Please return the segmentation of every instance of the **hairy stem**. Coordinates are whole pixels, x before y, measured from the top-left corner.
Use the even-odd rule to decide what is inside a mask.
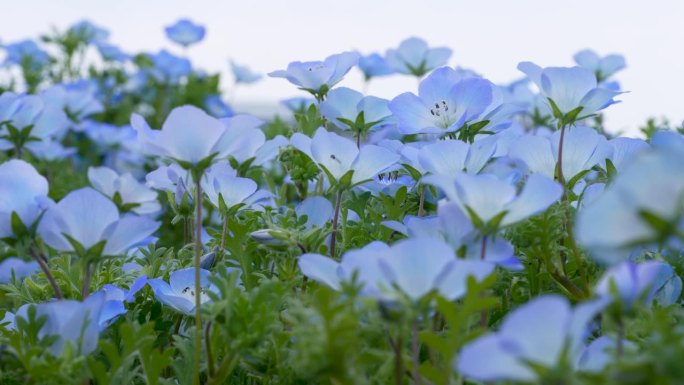
[[[566,127],[567,126],[563,125],[560,130],[560,136],[558,148],[558,158],[556,166],[556,171],[559,182],[565,187],[565,180],[563,174],[562,169],[564,138]]]
[[[194,369],[193,384],[199,385],[200,381],[201,342],[202,338],[201,303],[201,286],[200,263],[202,251],[201,236],[202,212],[202,204],[201,177],[195,179],[195,247],[194,263],[195,277],[195,334],[194,357]]]
[[[419,201],[418,216],[424,216],[425,214],[424,208],[425,196],[425,187],[422,183],[419,188]]]
[[[335,208],[332,225],[332,230],[330,246],[330,256],[335,259],[335,251],[337,235],[337,229],[339,218],[340,206],[341,204],[342,190],[339,190],[336,195]]]
[[[31,247],[30,250],[30,254],[36,261],[38,263],[41,270],[45,275],[57,299],[62,299],[64,298],[63,294],[50,270],[46,262],[46,258],[38,252],[35,248]]]
[[[89,295],[90,290],[91,274],[90,262],[86,262],[84,272],[84,277],[82,291],[82,299],[85,300]]]

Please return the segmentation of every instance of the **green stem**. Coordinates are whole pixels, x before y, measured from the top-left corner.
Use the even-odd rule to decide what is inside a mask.
[[[85,300],[89,295],[90,289],[91,275],[90,262],[86,262],[84,272],[84,277],[82,291],[82,300]]]
[[[420,347],[418,337],[418,322],[416,318],[413,323],[412,328],[411,339],[413,367],[414,384],[419,385],[423,384],[422,378],[419,371],[420,361]]]
[[[211,347],[211,342],[210,335],[212,323],[213,322],[209,321],[206,326],[205,331],[205,342],[207,355],[207,359],[209,376],[213,378],[215,371],[213,359],[213,355]]]
[[[35,248],[31,247],[30,252],[31,256],[35,259],[42,271],[45,275],[57,299],[63,299],[64,297],[54,277],[48,267],[45,259],[42,255],[38,253]]]
[[[194,262],[195,276],[195,333],[194,356],[194,369],[193,384],[200,385],[200,372],[201,350],[202,331],[201,310],[201,286],[200,263],[202,251],[201,235],[202,213],[202,204],[201,177],[197,177],[195,180],[195,248]]]
[[[334,213],[332,225],[332,230],[330,248],[330,254],[331,258],[335,258],[335,251],[337,235],[337,229],[341,202],[342,190],[338,190],[336,197]]]
[[[558,148],[558,158],[556,166],[556,171],[559,182],[565,187],[565,180],[563,175],[562,166],[563,157],[564,137],[566,127],[567,126],[563,125],[560,130],[560,136]]]
[[[425,194],[425,187],[422,183],[419,188],[419,201],[418,216],[424,216],[425,214],[424,208]]]

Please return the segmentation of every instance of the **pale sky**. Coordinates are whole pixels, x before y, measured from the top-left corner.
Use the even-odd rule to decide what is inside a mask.
[[[206,40],[190,49],[189,54],[196,66],[227,74],[229,57],[262,73],[282,68],[293,60],[319,60],[330,54],[352,49],[363,52],[384,51],[410,36],[422,37],[434,46],[449,46],[454,52],[449,64],[473,69],[494,82],[508,82],[521,76],[516,69],[517,62],[529,60],[543,66],[572,66],[572,55],[580,49],[591,48],[601,54],[620,53],[626,56],[628,68],[616,76],[623,88],[632,92],[621,96],[623,103],[610,107],[606,114],[608,130],[634,133],[648,116],[665,117],[676,124],[684,120],[684,103],[680,94],[684,88],[684,28],[680,27],[684,16],[684,1],[674,0],[649,1],[633,0],[512,0],[486,1],[436,0],[432,1],[390,0],[265,0],[261,1],[173,0],[8,0],[0,15],[0,38],[4,43],[36,36],[54,26],[62,28],[82,19],[87,19],[110,30],[110,41],[129,52],[156,51],[163,47],[182,52],[165,39],[163,28],[184,16],[207,27]],[[304,94],[282,79],[266,78],[259,83],[238,88],[233,96],[237,105],[259,102],[272,103],[282,98]],[[416,89],[416,79],[397,75],[373,81],[368,93],[387,98]],[[355,69],[341,85],[361,89],[361,76]],[[231,83],[225,81],[223,87],[227,90]]]

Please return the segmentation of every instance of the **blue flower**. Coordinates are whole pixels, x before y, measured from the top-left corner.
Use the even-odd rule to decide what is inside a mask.
[[[655,300],[662,306],[668,306],[678,302],[682,289],[682,280],[677,275],[669,264],[656,261],[648,261],[638,264],[628,261],[612,267],[606,271],[596,287],[595,291],[597,295],[611,298],[615,295],[615,299],[623,304],[625,308],[630,309],[637,301],[642,301],[648,304]]]
[[[41,97],[48,103],[53,103],[64,110],[72,120],[81,121],[91,115],[104,111],[104,106],[97,98],[97,94],[99,90],[97,83],[92,81],[84,80],[72,83],[55,85],[42,92]]]
[[[158,80],[162,82],[177,83],[181,78],[190,74],[192,70],[192,65],[188,59],[179,57],[172,54],[165,50],[161,50],[158,54],[148,54],[148,56],[153,63],[152,75]]]
[[[312,104],[313,106],[316,102],[315,99],[308,97],[295,97],[282,100],[281,103],[284,106],[290,111],[294,113],[301,113],[307,111]]]
[[[368,81],[372,78],[377,77],[386,76],[394,73],[394,71],[389,65],[384,57],[377,53],[373,53],[365,56],[360,56],[358,64],[359,69],[363,72],[365,81]]]
[[[417,37],[413,37],[402,41],[397,49],[391,49],[386,52],[386,61],[390,68],[399,73],[413,75],[419,77],[423,76],[435,68],[445,65],[452,53],[451,49],[445,47],[429,48],[425,41]]]
[[[204,38],[206,30],[203,26],[194,23],[187,19],[180,19],[174,24],[165,28],[165,32],[167,37],[174,42],[185,47],[189,46],[200,41]]]
[[[578,212],[575,232],[578,242],[587,248],[593,257],[606,264],[614,264],[628,258],[637,245],[655,250],[658,245],[680,247],[677,233],[683,229],[682,212],[684,192],[684,153],[674,148],[655,148],[643,151],[624,166],[602,193]]]
[[[566,180],[570,181],[577,175],[598,165],[605,168],[605,161],[613,155],[613,149],[604,136],[598,133],[592,128],[581,126],[568,128],[564,136],[564,147],[562,163],[562,172]],[[510,145],[508,154],[510,158],[523,161],[531,173],[538,173],[553,179],[558,161],[558,150],[560,138],[560,131],[555,131],[550,137],[530,135],[521,136]]]
[[[88,179],[92,186],[97,190],[114,201],[121,210],[126,211],[131,211],[139,215],[146,215],[158,213],[161,209],[161,206],[157,200],[157,193],[143,184],[139,182],[129,173],[120,175],[115,171],[107,167],[88,167]]]
[[[355,143],[334,133],[328,132],[323,128],[319,128],[313,138],[297,133],[291,138],[291,142],[294,147],[308,155],[328,175],[332,182],[338,181],[346,174],[352,171],[351,184],[356,185],[371,179],[394,164],[400,159],[399,155],[385,148],[374,145],[365,145],[358,149]]]
[[[431,175],[424,178],[424,182],[434,185],[442,189],[449,200],[458,204],[463,212],[468,213],[473,223],[480,227],[487,228],[491,225],[508,226],[544,211],[561,197],[563,193],[563,187],[546,176],[535,174],[529,176],[523,188],[518,192],[515,186],[488,174],[476,175],[461,173],[454,176],[447,176]],[[495,217],[497,223],[490,223]]]
[[[188,315],[194,314],[195,308],[195,272],[194,268],[187,268],[170,273],[169,283],[160,278],[151,279],[147,283],[152,289],[158,301],[181,313]],[[200,273],[200,283],[201,289],[200,300],[202,304],[210,301],[209,292],[216,292],[216,288],[209,280],[210,272],[201,268]]]
[[[100,54],[105,61],[125,62],[131,59],[130,55],[124,52],[118,47],[114,45],[100,42],[100,43],[95,44]]]
[[[104,41],[108,39],[109,35],[109,31],[98,26],[86,20],[83,20],[73,25],[69,28],[69,32],[73,34],[77,35],[83,38],[86,42],[91,43],[99,43]]]
[[[30,261],[28,262],[16,257],[9,257],[0,262],[0,284],[6,284],[10,282],[13,275],[18,280],[20,280],[31,275],[39,270],[39,264],[35,261]]]
[[[30,70],[35,71],[40,69],[48,63],[50,59],[50,57],[47,52],[43,50],[34,42],[30,40],[24,40],[17,42],[1,46],[6,50],[6,55],[4,63],[7,65],[16,65],[28,68]]]
[[[601,58],[596,52],[586,49],[576,53],[573,58],[578,65],[591,71],[594,73],[599,83],[610,77],[617,72],[625,68],[626,64],[623,55],[611,54]]]
[[[321,61],[297,62],[292,62],[288,65],[286,70],[280,70],[269,73],[270,77],[284,78],[301,89],[308,91],[319,99],[323,99],[329,90],[335,85],[340,82],[345,75],[358,63],[359,58],[359,54],[355,52],[343,52],[343,53],[332,55]]]
[[[542,68],[531,62],[522,62],[518,65],[518,69],[525,73],[539,88],[542,94],[548,101],[548,110],[554,117],[563,121],[572,118],[569,123],[588,117],[616,102],[613,98],[621,93],[597,86],[596,77],[592,71],[581,67],[554,67]],[[580,109],[577,113],[573,111]],[[575,116],[571,116],[571,111]]]
[[[434,290],[446,298],[454,301],[465,294],[467,278],[473,275],[478,282],[493,272],[493,265],[477,261],[464,261],[455,258],[455,254],[451,248],[437,239],[420,237],[403,240],[391,246],[378,242],[372,242],[361,249],[346,251],[339,263],[327,257],[317,254],[305,254],[300,257],[298,263],[304,275],[339,291],[342,282],[351,280],[352,276],[356,273],[363,295],[379,299],[396,299],[399,293],[392,288],[396,287],[411,300],[416,301]]]
[[[316,196],[312,197],[305,198],[295,209],[295,212],[298,218],[306,215],[307,219],[305,226],[306,228],[310,229],[314,227],[323,228],[331,219],[333,215],[333,207],[330,201],[323,197]]]
[[[47,245],[59,251],[70,252],[83,248],[86,253],[94,246],[98,247],[103,242],[105,246],[101,249],[102,255],[109,256],[119,255],[144,242],[153,233],[158,229],[160,223],[149,218],[130,215],[121,217],[115,204],[100,193],[90,188],[83,188],[69,193],[58,203],[47,210],[42,218],[37,230]]]
[[[235,145],[232,141],[232,137],[227,135],[227,130],[222,122],[194,106],[181,106],[172,110],[159,131],[150,128],[142,116],[135,114],[131,115],[131,124],[138,133],[138,139],[142,147],[142,152],[148,155],[166,157],[195,166],[203,160],[213,156],[220,158],[226,155],[231,146]]]
[[[55,356],[62,355],[67,344],[71,345],[77,355],[87,355],[93,352],[97,347],[100,329],[99,324],[99,319],[105,303],[105,293],[95,293],[81,302],[70,300],[61,300],[33,305],[24,305],[16,312],[15,317],[28,318],[28,306],[35,306],[37,318],[46,317],[45,321],[38,333],[39,338],[52,337],[56,340],[49,348],[50,353]]]
[[[12,228],[12,214],[16,214],[25,228],[31,228],[49,203],[48,194],[48,181],[36,171],[32,165],[22,160],[10,160],[0,165],[0,238],[13,237],[20,235],[13,232],[18,229]]]
[[[239,83],[250,84],[255,82],[261,79],[262,75],[254,72],[250,70],[247,66],[241,65],[231,60],[230,65],[235,79],[235,83]]]
[[[494,85],[485,79],[477,78],[463,78],[463,75],[448,67],[444,67],[435,71],[420,83],[418,95],[411,93],[404,93],[396,97],[390,102],[389,107],[397,120],[399,129],[403,134],[432,133],[438,134],[457,131],[465,124],[470,122],[477,118],[490,107],[494,98]]]
[[[563,358],[570,367],[575,366],[583,351],[588,325],[603,308],[606,302],[600,300],[582,303],[572,308],[564,297],[553,295],[548,295],[535,298],[509,313],[503,321],[498,332],[485,335],[467,344],[463,349],[455,366],[458,372],[468,378],[485,382],[506,380],[532,383],[541,382],[535,367],[540,367],[552,370],[562,365]]]
[[[392,114],[388,108],[389,101],[372,96],[364,96],[360,93],[354,90],[344,87],[339,87],[329,92],[325,101],[321,102],[319,106],[320,113],[334,125],[342,129],[365,130],[371,130],[389,122]],[[361,123],[361,127],[357,127],[357,123]],[[359,118],[363,112],[363,119]]]
[[[120,316],[126,313],[125,303],[129,303],[135,301],[135,296],[148,282],[146,275],[142,275],[133,282],[128,290],[109,284],[104,285],[100,291],[105,294],[104,304],[98,320],[98,324],[101,331],[110,325]]]
[[[220,95],[207,95],[204,100],[204,106],[208,113],[214,117],[219,118],[224,118],[233,117],[235,114],[234,110],[226,103],[223,100]]]

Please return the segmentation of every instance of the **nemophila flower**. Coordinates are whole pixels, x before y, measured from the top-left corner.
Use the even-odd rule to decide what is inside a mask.
[[[269,192],[263,190],[257,194],[258,186],[252,179],[233,176],[220,175],[209,170],[205,174],[202,180],[202,189],[207,196],[210,202],[216,207],[227,211],[243,205],[249,205],[261,199],[273,196]]]
[[[225,133],[221,139],[221,142],[224,149],[220,157],[230,157],[241,164],[252,158],[256,157],[259,150],[266,142],[265,134],[260,128],[264,123],[264,121],[255,117],[250,115],[241,114],[219,120],[225,128]]]
[[[39,270],[39,264],[35,261],[25,261],[16,257],[9,257],[0,262],[0,284],[8,284],[14,276],[18,280],[20,280],[31,275]]]
[[[597,165],[605,169],[605,161],[613,155],[613,148],[603,135],[599,134],[592,128],[581,126],[569,127],[564,135],[563,145],[562,172],[565,180],[569,181],[579,174],[588,170]],[[530,172],[537,173],[553,178],[556,174],[557,163],[559,159],[558,152],[561,131],[556,131],[549,137],[530,135],[521,136],[510,145],[508,156],[522,161],[526,164]]]
[[[81,355],[87,355],[93,352],[97,347],[100,329],[99,320],[105,301],[105,293],[96,293],[81,302],[72,300],[60,300],[34,305],[23,305],[16,313],[14,317],[28,319],[28,306],[35,306],[36,318],[45,317],[45,321],[38,333],[39,338],[52,337],[56,340],[49,348],[50,353],[55,356],[61,356],[64,352],[67,345],[71,346],[72,354]]]
[[[121,216],[115,204],[110,200],[100,193],[90,188],[83,188],[71,192],[55,205],[49,208],[43,216],[37,230],[47,245],[59,251],[65,252],[94,253],[93,258],[102,255],[119,255],[142,243],[159,228],[160,223],[153,220],[148,217],[131,215]]]
[[[161,82],[176,83],[182,78],[190,74],[192,70],[191,62],[187,59],[172,54],[164,49],[155,54],[148,54],[149,59],[153,62],[153,68],[150,70],[155,79]]]
[[[389,65],[384,57],[377,53],[373,53],[365,56],[360,56],[358,64],[359,69],[361,70],[364,76],[365,81],[369,81],[371,79],[375,77],[379,77],[389,75],[394,73],[394,71]]]
[[[62,107],[72,121],[79,122],[89,116],[103,111],[105,106],[97,99],[98,87],[96,83],[85,81],[80,81],[75,83],[55,85],[45,90],[41,95],[45,99]],[[78,129],[78,126],[74,128]]]
[[[388,107],[398,121],[398,129],[405,134],[430,133],[440,134],[457,131],[465,124],[478,117],[489,107],[493,100],[494,86],[491,82],[480,78],[465,78],[454,70],[448,67],[437,69],[421,82],[419,86],[418,95],[411,93],[405,93],[396,97],[390,102]]]
[[[109,31],[94,24],[89,21],[84,20],[74,24],[69,28],[68,32],[76,35],[82,38],[89,43],[95,43],[102,42],[108,39],[109,35]]]
[[[135,302],[135,296],[148,282],[147,277],[144,275],[135,280],[131,285],[129,289],[124,289],[111,284],[104,285],[100,291],[105,294],[104,303],[98,322],[101,331],[113,323],[120,316],[126,313],[125,303]]]
[[[351,172],[350,184],[355,185],[371,179],[397,162],[400,157],[395,153],[385,148],[374,145],[365,145],[358,149],[355,143],[334,133],[327,131],[323,128],[319,128],[312,139],[298,133],[292,136],[291,142],[293,146],[307,155],[328,175],[331,183],[340,181],[344,176]]]
[[[614,298],[628,309],[639,301],[649,304],[655,300],[662,306],[667,306],[678,302],[682,289],[682,280],[668,263],[654,261],[649,261],[638,263],[627,261],[612,267],[605,272],[595,289],[597,295]]]
[[[613,139],[609,140],[609,144],[612,148],[612,152],[610,159],[614,167],[619,171],[638,154],[649,149],[650,145],[643,140],[635,138],[618,137]]]
[[[618,343],[615,338],[608,336],[601,336],[592,341],[584,350],[577,363],[577,370],[581,372],[594,373],[602,373],[609,364],[611,364],[616,356],[616,348]],[[636,351],[636,344],[627,340],[623,340],[621,344],[626,352],[632,352]]]
[[[235,83],[251,84],[261,79],[262,75],[257,73],[250,70],[247,66],[241,65],[231,60],[230,65],[234,78]]]
[[[574,368],[583,350],[589,324],[606,304],[600,300],[582,303],[572,308],[565,298],[554,294],[535,298],[509,313],[503,321],[498,332],[485,335],[469,343],[463,348],[455,365],[457,371],[467,378],[487,382],[503,380],[525,382],[539,382],[543,380],[543,373],[550,373],[557,368]]]
[[[342,281],[350,281],[353,275],[357,274],[357,283],[362,286],[362,294],[380,299],[396,299],[398,294],[393,288],[396,287],[413,301],[419,300],[430,292],[436,291],[447,299],[454,300],[465,294],[467,278],[471,276],[480,281],[492,273],[493,265],[476,261],[467,261],[456,259],[453,250],[443,242],[433,238],[413,238],[400,241],[391,246],[376,241],[360,249],[346,252],[339,263],[327,257],[317,254],[305,254],[301,256],[298,263],[305,276],[339,290]]]
[[[70,122],[60,103],[56,102],[46,95],[29,95],[7,92],[0,95],[0,148],[7,149],[15,146],[23,148],[30,142],[62,137],[70,126]]]
[[[496,150],[496,137],[490,136],[469,144],[459,140],[443,140],[428,144],[420,148],[416,153],[417,162],[420,167],[415,167],[424,173],[428,173],[438,175],[455,175],[461,172],[475,173],[479,173],[492,157]]]
[[[22,160],[11,160],[0,164],[0,238],[9,238],[28,234],[17,234],[16,231],[23,231],[32,228],[43,211],[49,205],[48,190],[48,181],[36,171],[32,165]],[[20,223],[13,221],[13,215]],[[23,229],[17,228],[16,225],[20,225]]]
[[[16,65],[21,66],[33,71],[39,70],[49,62],[50,58],[47,52],[40,48],[34,41],[28,40],[23,40],[18,42],[4,45],[2,47],[6,52],[4,63],[6,65]]]
[[[131,55],[127,54],[118,47],[114,45],[108,43],[98,42],[96,46],[100,54],[105,61],[121,62],[125,62],[131,59]]]
[[[625,68],[626,64],[623,55],[611,54],[601,58],[597,53],[592,50],[587,49],[578,52],[573,57],[575,61],[578,65],[591,71],[595,74],[598,82],[601,82],[610,77],[615,73]]]
[[[320,103],[319,108],[321,115],[337,127],[343,129],[363,133],[390,122],[390,118],[392,114],[388,108],[389,101],[384,99],[372,96],[366,96],[354,90],[344,87],[340,87],[330,91],[327,96],[326,100]]]
[[[139,115],[135,114],[131,115],[131,125],[138,131],[138,138],[142,146],[142,152],[148,155],[166,157],[180,163],[187,168],[197,166],[200,162],[210,160],[214,157],[220,157],[225,154],[227,148],[233,144],[225,140],[226,128],[219,120],[210,116],[202,110],[192,106],[182,106],[172,110],[159,131],[151,130],[144,119]]]
[[[613,264],[625,259],[639,246],[649,249],[671,246],[680,247],[679,235],[682,230],[684,213],[684,170],[681,166],[684,162],[684,153],[667,149],[655,149],[642,152],[620,170],[602,194],[578,212],[575,232],[578,242],[587,248],[592,256],[605,264]]]
[[[308,217],[304,226],[310,229],[314,227],[323,228],[329,222],[333,215],[333,205],[328,199],[318,196],[310,197],[305,199],[295,207],[295,212],[298,218],[304,216]]]
[[[220,95],[208,95],[204,100],[204,107],[211,116],[218,118],[226,118],[234,116],[235,114],[234,110],[222,99]]]
[[[444,47],[430,48],[424,40],[416,37],[412,37],[402,41],[397,49],[391,49],[386,52],[386,61],[390,68],[399,73],[413,75],[419,77],[423,76],[435,68],[445,65],[452,53],[451,49]]]
[[[461,173],[454,176],[431,175],[424,178],[425,183],[432,184],[440,188],[449,200],[459,205],[462,211],[468,214],[471,220],[478,228],[490,230],[501,226],[508,226],[544,211],[561,197],[563,192],[562,186],[547,177],[537,174],[530,175],[522,188],[518,191],[515,186],[488,174],[474,175]]]
[[[161,210],[161,206],[157,199],[157,193],[143,184],[139,182],[129,173],[120,175],[115,171],[107,167],[90,167],[88,170],[88,178],[92,186],[97,190],[111,199],[121,211],[131,211],[140,215],[154,214]]]
[[[340,82],[345,75],[358,63],[359,58],[359,54],[355,52],[343,52],[343,53],[332,55],[321,61],[297,62],[291,62],[288,66],[286,70],[280,70],[269,73],[268,76],[273,77],[284,78],[301,89],[308,91],[318,99],[322,100],[330,89],[335,85]]]
[[[166,27],[165,30],[166,36],[172,41],[184,47],[187,47],[193,44],[201,41],[204,37],[206,32],[205,27],[194,23],[187,19],[180,19],[174,24]]]
[[[188,315],[194,314],[195,310],[195,268],[187,268],[171,272],[168,283],[160,278],[151,279],[147,283],[152,289],[157,300],[163,304],[168,306],[178,312]],[[200,299],[202,305],[210,300],[208,292],[215,292],[216,288],[209,280],[210,272],[201,268],[200,273],[201,290]]]
[[[655,133],[651,138],[650,142],[653,147],[659,149],[675,152],[684,153],[684,136],[674,131],[670,131],[660,130]]]
[[[613,98],[621,93],[598,86],[595,74],[590,70],[580,67],[554,67],[542,68],[531,62],[523,62],[518,65],[518,69],[525,73],[538,87],[542,95],[547,99],[549,112],[563,124],[570,124],[585,117],[590,116],[616,102]]]

